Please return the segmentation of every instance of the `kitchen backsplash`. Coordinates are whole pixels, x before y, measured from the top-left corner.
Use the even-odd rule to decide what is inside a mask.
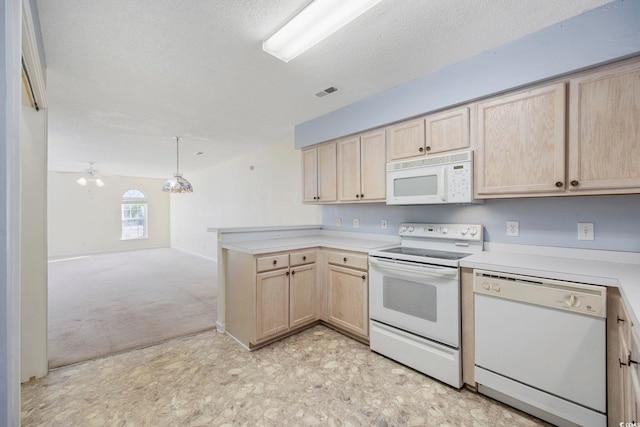
[[[585,196],[496,200],[487,200],[484,204],[468,205],[389,206],[380,204],[323,205],[323,228],[330,230],[386,234],[397,234],[399,225],[404,222],[461,223],[483,223],[486,241],[500,243],[623,251],[640,252],[640,195],[623,195],[619,196]],[[578,240],[578,222],[594,223],[594,240]],[[519,237],[507,236],[506,221],[519,221]],[[381,227],[381,220],[387,220],[387,230]],[[354,228],[354,218],[358,219],[359,227]],[[342,226],[336,226],[337,218],[341,218]]]

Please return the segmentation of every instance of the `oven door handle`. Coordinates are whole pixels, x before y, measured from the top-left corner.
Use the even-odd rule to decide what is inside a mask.
[[[369,262],[372,266],[376,266],[382,269],[394,270],[403,273],[411,273],[452,279],[456,279],[458,276],[458,269],[454,267],[443,267],[413,263],[396,260],[392,261],[387,261],[372,257],[369,257]]]

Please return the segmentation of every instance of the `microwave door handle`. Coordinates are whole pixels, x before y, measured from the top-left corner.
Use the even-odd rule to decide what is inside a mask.
[[[437,277],[455,279],[458,275],[458,268],[427,266],[422,265],[418,266],[415,264],[398,261],[385,261],[375,258],[370,257],[369,260],[370,264],[374,266],[378,266],[383,269],[393,270],[400,273],[409,273],[423,275],[427,275]]]
[[[442,203],[447,201],[446,192],[445,194],[446,189],[445,184],[445,171],[446,167],[441,167],[438,174],[438,194],[441,199]]]

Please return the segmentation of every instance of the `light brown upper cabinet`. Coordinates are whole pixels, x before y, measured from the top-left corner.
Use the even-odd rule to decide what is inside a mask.
[[[389,137],[387,155],[388,162],[407,158],[445,152],[468,148],[470,144],[469,131],[469,108],[465,106],[425,116],[418,119],[406,121],[388,127]]]
[[[340,202],[371,201],[384,201],[386,197],[386,154],[385,131],[382,129],[344,139],[339,141],[337,158],[338,164],[338,196]]]
[[[568,191],[596,193],[629,192],[630,188],[640,189],[640,60],[636,60],[617,66],[609,66],[593,72],[588,72],[570,80],[569,178]]]
[[[425,117],[425,150],[427,154],[433,154],[468,148],[470,144],[469,129],[469,107],[465,107],[453,109],[430,115]]]
[[[425,151],[425,123],[424,118],[414,119],[393,125],[388,128],[388,134],[389,138],[387,150],[387,160],[392,161],[412,157],[424,155]]]
[[[303,202],[312,203],[323,203],[334,202],[337,200],[336,171],[336,142],[332,141],[318,146],[312,147],[302,150],[303,191]]]
[[[473,133],[476,140],[475,172],[476,180],[476,198],[507,197],[529,195],[540,193],[560,193],[565,191],[565,137],[566,83],[556,83],[486,100],[476,104],[476,119],[473,123]]]

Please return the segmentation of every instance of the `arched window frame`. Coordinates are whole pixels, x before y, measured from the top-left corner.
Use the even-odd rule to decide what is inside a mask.
[[[122,231],[121,240],[135,240],[148,238],[148,210],[147,197],[141,190],[135,189],[131,189],[123,192],[121,207]]]

